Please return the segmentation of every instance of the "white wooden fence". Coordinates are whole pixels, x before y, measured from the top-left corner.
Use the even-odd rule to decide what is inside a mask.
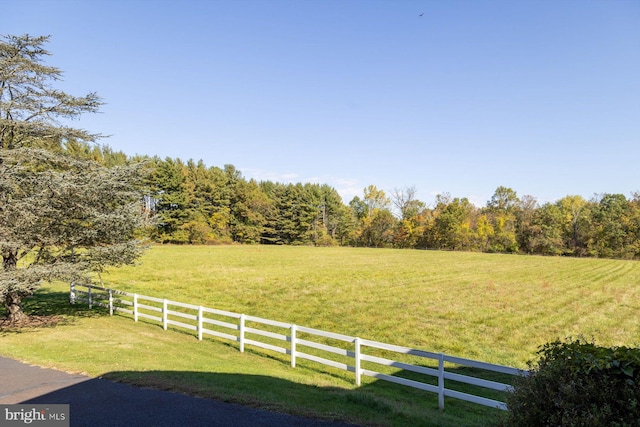
[[[96,306],[108,308],[111,315],[117,312],[131,314],[135,322],[142,318],[159,322],[166,331],[169,325],[195,331],[200,341],[205,334],[239,343],[239,351],[243,353],[247,344],[290,356],[291,367],[295,367],[297,359],[304,359],[354,373],[356,386],[360,386],[362,375],[438,394],[439,409],[444,409],[444,397],[451,397],[499,409],[506,410],[506,404],[500,401],[446,388],[445,380],[452,381],[504,392],[511,387],[507,384],[455,373],[445,370],[445,363],[512,375],[527,375],[528,372],[519,369],[384,343],[267,319],[215,309],[89,285],[81,285],[72,283],[70,287],[70,301],[73,305],[78,301],[88,302],[89,308]],[[393,375],[392,368],[437,378],[434,384]],[[381,356],[389,353],[409,355],[418,362],[409,363]],[[431,368],[423,365],[425,359],[437,361],[437,368]],[[312,354],[302,351],[301,347],[311,349]],[[376,369],[364,369],[363,363]],[[326,344],[337,341],[338,346]]]

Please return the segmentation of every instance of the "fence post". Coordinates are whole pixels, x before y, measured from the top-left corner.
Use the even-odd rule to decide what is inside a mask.
[[[109,313],[111,317],[113,314],[113,294],[112,289],[110,289],[108,290],[109,294]]]
[[[354,341],[355,349],[355,382],[358,387],[361,385],[361,349],[360,340],[357,336]]]
[[[89,309],[92,309],[92,288],[90,285],[86,288],[88,288],[88,299]]]
[[[239,332],[239,342],[240,352],[244,352],[244,348],[245,320],[245,315],[241,313],[240,317]]]
[[[138,320],[138,295],[134,293],[133,298],[133,307],[134,321],[137,322]]]
[[[75,284],[76,283],[72,282],[70,284],[70,304],[74,304],[76,303]]]
[[[291,327],[291,367],[294,368],[296,367],[296,334],[297,328],[295,324],[292,324]]]
[[[439,388],[438,397],[438,402],[439,410],[444,411],[444,392],[445,388],[444,379],[444,354],[440,353],[439,357],[438,374],[438,390]]]
[[[198,332],[198,340],[202,341],[203,331],[202,333],[203,325],[203,307],[199,305],[198,312],[198,326],[197,324]]]
[[[163,328],[166,332],[168,326],[167,317],[168,317],[167,310],[167,299],[164,299],[163,301],[162,316],[163,324]]]

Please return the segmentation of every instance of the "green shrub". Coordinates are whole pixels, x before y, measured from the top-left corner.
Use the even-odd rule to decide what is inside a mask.
[[[623,347],[605,348],[580,339],[574,340],[570,338],[565,342],[557,341],[546,344],[538,351],[540,358],[536,366],[531,366],[530,375],[518,378],[507,398],[508,411],[505,426],[640,426],[640,349]]]

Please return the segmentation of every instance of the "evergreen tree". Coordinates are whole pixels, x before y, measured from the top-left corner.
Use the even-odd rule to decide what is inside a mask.
[[[93,142],[100,136],[61,125],[57,120],[78,118],[83,112],[96,112],[102,101],[94,94],[77,98],[51,87],[51,82],[61,79],[61,72],[56,68],[42,65],[42,57],[49,54],[43,47],[49,38],[24,36],[11,36],[0,38],[0,246],[3,262],[0,272],[0,301],[7,311],[10,322],[17,323],[27,318],[22,309],[22,300],[33,294],[44,280],[88,280],[107,267],[133,263],[143,249],[135,234],[146,223],[138,187],[142,165],[107,168],[93,161],[76,158],[62,152],[63,145],[70,141]]]

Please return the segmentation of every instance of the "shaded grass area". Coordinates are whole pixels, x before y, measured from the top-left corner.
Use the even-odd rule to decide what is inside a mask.
[[[111,316],[103,309],[90,309],[81,305],[70,306],[65,285],[53,285],[45,288],[34,297],[25,301],[25,311],[35,315],[53,314],[63,317],[64,321],[51,328],[33,328],[0,331],[0,354],[42,366],[82,373],[137,385],[227,401],[264,409],[316,418],[345,421],[363,425],[472,426],[491,425],[500,412],[448,398],[444,414],[437,410],[437,395],[366,378],[360,388],[353,386],[353,375],[302,360],[295,369],[288,366],[289,361],[284,356],[250,348],[240,354],[236,344],[209,339],[198,341],[192,333],[171,329],[165,332],[160,326],[122,316]]]

